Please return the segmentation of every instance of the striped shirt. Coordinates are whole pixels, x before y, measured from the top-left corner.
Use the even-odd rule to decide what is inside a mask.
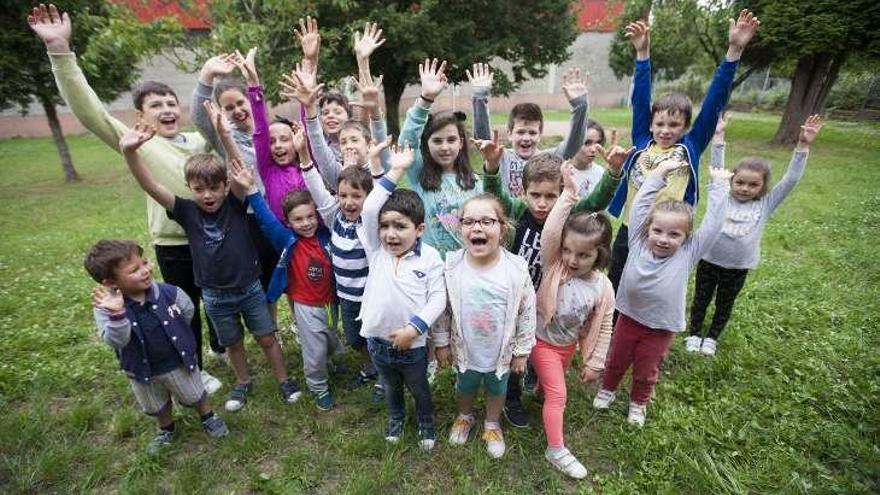
[[[337,297],[355,302],[361,302],[369,270],[369,264],[365,251],[357,234],[357,230],[361,223],[360,217],[355,221],[348,221],[338,210],[331,229],[331,260],[336,281]]]

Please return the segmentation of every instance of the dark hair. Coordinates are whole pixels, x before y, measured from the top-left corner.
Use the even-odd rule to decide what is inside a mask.
[[[274,115],[273,120],[270,124],[270,125],[277,124],[282,124],[287,126],[291,128],[292,130],[294,127],[294,122],[287,118],[283,116],[279,115]]]
[[[143,248],[134,241],[126,240],[112,240],[102,239],[92,246],[86,255],[84,262],[84,267],[95,282],[101,283],[105,280],[114,280],[116,276],[115,272],[120,264],[134,255],[143,256]]]
[[[768,161],[759,157],[746,157],[739,161],[732,171],[733,173],[731,180],[731,182],[740,170],[749,170],[762,174],[763,183],[762,187],[755,199],[761,198],[767,193],[771,176],[771,169]]]
[[[145,81],[134,88],[132,91],[133,106],[139,111],[143,111],[143,103],[146,97],[152,94],[163,96],[173,96],[179,103],[179,99],[171,87],[164,83],[150,80],[149,81]]]
[[[654,204],[648,215],[639,233],[643,238],[647,237],[650,226],[654,219],[654,216],[658,213],[671,213],[685,215],[688,220],[686,236],[689,237],[693,228],[694,214],[694,210],[693,206],[683,201],[671,199],[665,199]]]
[[[558,183],[561,191],[563,186],[561,172],[561,166],[565,160],[551,152],[542,152],[534,155],[527,160],[524,167],[522,181],[523,189],[527,190],[529,185],[537,182],[550,181]]]
[[[515,233],[515,227],[507,215],[501,202],[497,197],[490,193],[482,193],[471,197],[462,204],[459,210],[461,216],[463,216],[467,206],[472,202],[481,201],[487,201],[492,203],[498,217],[501,228],[500,246],[506,246]]]
[[[420,180],[421,186],[427,190],[439,190],[442,180],[442,167],[434,161],[430,154],[428,143],[432,135],[447,126],[452,124],[456,127],[462,146],[452,166],[456,174],[456,181],[459,187],[466,190],[474,189],[476,180],[469,161],[468,142],[464,122],[464,116],[461,112],[441,111],[429,116],[420,139],[422,159],[425,165],[422,169]]]
[[[342,169],[339,173],[337,180],[337,191],[338,189],[338,185],[344,181],[351,186],[368,194],[373,189],[373,179],[368,169],[360,166],[349,166]]]
[[[590,129],[595,129],[599,133],[600,137],[599,144],[605,147],[606,141],[606,137],[605,132],[603,126],[596,121],[589,117],[586,122],[586,127],[587,131]],[[585,143],[587,138],[585,137]]]
[[[342,93],[330,91],[322,94],[318,101],[318,106],[319,110],[329,103],[334,102],[344,108],[348,116],[350,117],[352,113],[348,98]]]
[[[314,201],[308,190],[290,190],[284,197],[281,204],[283,213],[286,218],[292,210],[299,206],[310,204],[315,205]]]
[[[236,78],[225,78],[215,83],[213,90],[213,100],[219,105],[219,99],[222,94],[228,91],[232,90],[240,92],[246,99],[247,95],[247,90],[244,82]]]
[[[417,227],[425,222],[425,213],[424,204],[420,196],[415,192],[411,190],[398,188],[393,191],[388,199],[379,211],[379,219],[387,212],[396,212],[410,219]]]
[[[223,160],[216,155],[207,153],[199,153],[189,157],[185,163],[184,170],[184,175],[187,185],[194,181],[199,181],[211,186],[228,181],[227,169]]]
[[[684,117],[684,121],[685,128],[689,128],[691,124],[692,108],[692,103],[689,97],[682,93],[671,93],[661,97],[653,103],[651,111],[652,121],[655,114],[662,111],[666,111],[671,116],[680,115]]]
[[[371,135],[370,129],[361,122],[354,120],[347,120],[340,128],[339,134],[341,135],[342,132],[350,129],[354,129],[360,132],[363,136],[366,142],[369,143],[372,138]]]
[[[573,232],[586,236],[593,237],[593,241],[596,247],[597,255],[593,265],[592,270],[603,270],[609,266],[611,255],[611,248],[612,228],[611,223],[607,216],[600,212],[582,212],[569,216],[564,225],[562,238],[563,242],[568,232]]]
[[[508,129],[512,130],[516,119],[518,119],[529,122],[539,122],[539,131],[543,132],[543,116],[541,108],[537,104],[531,103],[518,103],[511,110],[508,121]]]

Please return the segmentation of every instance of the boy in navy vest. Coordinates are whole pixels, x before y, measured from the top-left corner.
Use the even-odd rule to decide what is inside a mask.
[[[157,418],[159,432],[148,447],[153,454],[172,441],[175,429],[172,413],[172,394],[180,405],[196,408],[206,433],[215,438],[227,435],[228,429],[224,421],[211,410],[200,375],[197,359],[195,338],[189,326],[194,313],[194,305],[183,290],[175,286],[154,282],[152,275],[152,265],[143,256],[143,249],[133,241],[119,240],[100,240],[89,250],[84,263],[86,270],[99,285],[91,291],[95,318],[102,340],[115,349],[121,368],[128,377],[135,397],[144,413]]]

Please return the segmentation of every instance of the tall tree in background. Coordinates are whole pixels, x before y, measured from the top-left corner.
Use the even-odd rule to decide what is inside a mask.
[[[103,0],[73,0],[56,2],[59,8],[75,18],[72,41],[81,55],[81,65],[89,80],[91,86],[103,100],[110,101],[132,86],[140,74],[135,65],[144,57],[159,50],[156,42],[181,29],[169,20],[146,25],[139,23],[125,11]],[[80,179],[74,166],[55,107],[64,104],[57,90],[45,47],[29,28],[26,18],[36,4],[31,0],[1,0],[0,5],[0,74],[0,110],[17,107],[24,116],[33,102],[40,105],[44,111],[60,158],[66,183]]]
[[[385,98],[389,132],[399,134],[399,105],[401,96],[407,84],[418,82],[418,62],[428,57],[446,58],[451,81],[465,80],[465,70],[475,62],[501,58],[512,65],[512,78],[497,71],[493,91],[505,95],[526,79],[545,76],[548,65],[561,63],[569,57],[567,50],[577,36],[575,2],[568,0],[528,0],[500,2],[493,0],[459,0],[324,2],[297,0],[282,2],[253,2],[241,0],[217,0],[210,3],[213,31],[199,46],[198,60],[203,61],[213,54],[255,46],[259,48],[257,64],[263,80],[268,82],[267,93],[270,101],[279,102],[277,82],[283,72],[288,72],[301,57],[300,47],[292,32],[301,17],[311,15],[318,19],[322,40],[319,75],[322,79],[333,81],[356,73],[356,63],[352,48],[352,35],[368,21],[377,22],[388,41],[371,56],[372,74],[384,76]]]

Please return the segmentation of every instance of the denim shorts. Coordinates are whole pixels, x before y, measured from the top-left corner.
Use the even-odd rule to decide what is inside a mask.
[[[340,297],[338,300],[340,318],[347,344],[356,351],[366,347],[366,339],[360,335],[361,326],[361,321],[357,320],[361,307],[361,302],[350,301]]]
[[[479,390],[481,383],[485,388],[487,394],[493,396],[506,396],[507,390],[507,385],[509,373],[505,373],[499,380],[494,371],[488,372],[481,372],[473,370],[468,370],[463,373],[459,372],[457,375],[457,382],[456,389],[459,394],[466,395],[473,395]]]
[[[267,300],[259,280],[255,280],[248,286],[241,289],[203,289],[202,294],[206,313],[213,323],[219,343],[225,347],[237,344],[244,336],[243,318],[246,327],[254,337],[262,337],[275,333],[276,327],[269,311]]]

